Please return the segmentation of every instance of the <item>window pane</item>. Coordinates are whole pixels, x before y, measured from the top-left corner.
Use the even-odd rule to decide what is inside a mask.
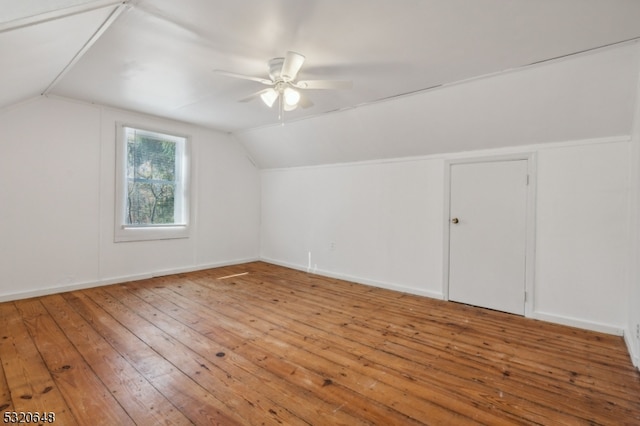
[[[119,242],[186,238],[190,237],[190,203],[189,199],[190,173],[190,143],[188,137],[159,132],[133,127],[118,123],[116,154],[116,185],[114,241]]]
[[[174,210],[174,204],[175,186],[172,184],[159,184],[137,181],[130,181],[128,186],[127,215],[127,224],[139,225],[156,224],[171,224],[175,223]]]
[[[175,210],[176,176],[176,142],[162,138],[162,135],[136,131],[135,129],[127,129],[127,186],[126,223],[132,225],[176,224]]]

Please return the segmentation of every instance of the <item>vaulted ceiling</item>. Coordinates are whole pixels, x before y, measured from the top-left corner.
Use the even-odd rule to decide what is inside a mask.
[[[291,50],[307,56],[299,78],[352,80],[353,88],[333,91],[308,90],[313,106],[286,113],[287,119],[295,120],[376,101],[626,41],[640,37],[640,1],[634,0],[301,0],[120,0],[0,0],[0,107],[43,94],[72,98],[189,122],[232,133],[278,123],[278,111],[263,104],[259,98],[248,102],[237,102],[264,87],[258,82],[233,78],[213,72],[217,69],[259,77],[268,77],[267,61]]]

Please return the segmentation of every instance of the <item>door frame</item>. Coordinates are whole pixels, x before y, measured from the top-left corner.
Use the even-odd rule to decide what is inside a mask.
[[[525,310],[524,317],[533,317],[535,310],[535,261],[536,185],[537,179],[536,168],[536,154],[533,152],[455,158],[445,160],[443,230],[444,234],[443,265],[443,284],[442,289],[443,299],[449,301],[450,241],[451,217],[451,169],[453,165],[479,163],[521,160],[527,161],[528,186],[527,191],[527,201],[525,223]]]

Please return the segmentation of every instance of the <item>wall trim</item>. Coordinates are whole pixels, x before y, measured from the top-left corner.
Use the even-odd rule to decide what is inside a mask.
[[[375,287],[426,297],[439,300],[444,300],[444,295],[438,292],[426,291],[384,282],[318,269],[309,270],[307,266],[278,260],[262,256],[260,261],[309,273]],[[625,335],[623,328],[618,326],[590,321],[558,315],[544,312],[536,311],[526,318],[572,327],[613,335],[621,336]],[[630,352],[634,365],[638,366],[638,357],[634,355]]]
[[[635,352],[635,347],[632,336],[631,332],[626,328],[623,332],[624,341],[626,345],[633,365],[640,371],[640,354]]]
[[[112,285],[164,276],[210,269],[227,266],[232,266],[261,260],[257,257],[248,258],[217,262],[186,267],[167,269],[147,273],[127,275],[102,279],[95,281],[89,281],[61,286],[43,288],[30,291],[0,295],[0,302],[6,302],[50,295],[73,291]]]
[[[308,121],[328,116],[342,113],[342,112],[355,110],[383,103],[391,102],[397,99],[401,99],[441,90],[478,81],[492,79],[504,75],[527,71],[538,68],[607,51],[632,45],[639,42],[640,36],[629,39],[555,57],[545,59],[532,63],[496,71],[480,75],[447,82],[424,88],[419,89],[404,93],[366,102],[353,106],[345,107],[321,113],[288,120],[289,123],[294,123]],[[239,135],[258,132],[267,129],[274,128],[280,124],[266,124],[244,129],[237,130],[232,133]]]
[[[626,344],[634,366],[640,370],[640,337],[636,328],[640,326],[640,315],[637,310],[640,306],[640,267],[638,263],[640,256],[640,129],[640,73],[636,82],[635,93],[634,117],[632,126],[629,161],[628,227],[629,231],[628,248],[628,303],[626,308],[627,324],[624,335]]]
[[[208,131],[231,137],[233,133],[218,128],[206,126],[202,124],[154,115],[150,113],[129,109],[108,104],[98,103],[70,97],[51,93],[44,95],[38,95],[37,97],[27,99],[47,99],[76,104],[99,109],[103,111],[107,111],[118,114],[123,113],[135,117],[136,121],[138,119],[167,124],[174,126],[185,126],[204,131]],[[16,104],[11,104],[5,107],[0,107],[1,111]],[[235,138],[232,141],[237,142]]]
[[[304,170],[327,169],[342,167],[350,167],[400,163],[431,160],[454,160],[488,156],[496,156],[526,154],[539,151],[553,149],[559,149],[571,147],[626,142],[631,142],[631,135],[615,135],[606,137],[582,139],[563,141],[556,141],[518,146],[512,146],[460,152],[435,154],[360,161],[289,167],[260,169],[260,173],[274,173],[295,170]]]
[[[624,330],[622,326],[618,326],[581,319],[560,315],[539,311],[535,311],[530,318],[567,326],[613,335],[622,336],[624,335]]]
[[[261,257],[261,261],[309,273],[326,277],[333,278],[374,287],[410,294],[427,297],[434,299],[443,300],[443,295],[438,292],[417,289],[413,287],[409,287],[387,282],[369,279],[357,276],[320,269],[313,268],[313,270],[309,270],[308,266],[281,261],[274,259],[265,257]]]
[[[0,295],[0,302],[6,302],[72,291],[92,288],[183,273],[192,272],[259,261],[265,262],[301,271],[328,277],[415,295],[427,297],[439,300],[444,300],[444,294],[437,292],[429,291],[361,277],[319,269],[309,271],[306,266],[277,260],[265,257],[251,257],[196,265],[187,267],[166,269],[147,273],[127,275],[94,281],[90,281],[63,286],[45,288],[31,291]],[[532,314],[530,318],[573,327],[615,335],[623,336],[629,350],[630,356],[635,366],[640,368],[640,358],[634,353],[628,331],[621,327],[537,311]]]
[[[0,107],[0,113],[5,113],[3,112],[11,111],[30,104],[35,103],[45,98],[41,94],[36,96],[31,96],[17,100],[9,104]]]

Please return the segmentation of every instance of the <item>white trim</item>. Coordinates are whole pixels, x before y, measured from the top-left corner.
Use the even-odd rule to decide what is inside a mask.
[[[124,6],[130,0],[94,0],[94,1],[64,8],[41,13],[36,15],[19,18],[0,24],[0,33],[56,20],[83,13],[85,13],[100,9],[119,5],[118,7]]]
[[[427,297],[439,300],[444,300],[443,294],[437,292],[420,290],[415,288],[402,286],[364,278],[323,270],[316,269],[309,271],[307,266],[293,263],[280,261],[262,256],[259,260],[268,263],[326,277],[339,279],[360,284]],[[578,319],[541,312],[533,312],[526,318],[540,320],[561,325],[579,328],[608,334],[612,335],[623,336],[623,329],[619,326]],[[635,365],[637,366],[637,357],[635,357]]]
[[[449,301],[449,275],[450,267],[449,263],[450,249],[450,236],[451,196],[450,192],[451,184],[451,164],[446,163],[444,166],[443,189],[443,205],[442,228],[443,232],[442,273],[442,288],[443,300]]]
[[[98,103],[51,93],[44,95],[31,96],[23,100],[27,101],[32,98],[39,99],[48,99],[71,103],[95,108],[99,108],[110,113],[117,115],[125,114],[134,118],[126,120],[138,122],[142,120],[157,122],[163,127],[169,127],[173,126],[180,127],[187,127],[193,129],[197,129],[217,133],[221,135],[232,136],[229,132],[212,127],[192,122],[172,118],[168,118],[135,110],[104,103]],[[11,108],[15,103],[4,107],[0,107],[0,111],[6,108]]]
[[[536,171],[537,157],[535,152],[523,152],[497,155],[474,156],[455,158],[445,160],[443,231],[443,273],[442,292],[444,300],[449,300],[450,240],[451,165],[521,160],[527,161],[528,184],[527,189],[527,201],[525,225],[526,238],[525,257],[525,287],[526,297],[524,309],[524,317],[531,317],[535,310],[534,302],[535,298],[535,262],[536,184],[537,178]]]
[[[581,319],[559,315],[544,312],[536,311],[530,318],[562,325],[604,333],[619,336],[623,336],[623,327]]]
[[[640,370],[640,338],[637,334],[636,327],[640,327],[640,316],[637,311],[640,307],[640,266],[638,262],[640,258],[640,73],[636,82],[634,114],[629,152],[629,188],[627,225],[629,230],[628,249],[628,300],[626,309],[627,323],[624,336],[627,347],[634,366]]]
[[[531,317],[535,310],[535,297],[536,279],[535,275],[536,265],[535,261],[537,242],[537,228],[536,230],[537,219],[537,152],[530,152],[528,160],[528,178],[527,213],[526,242],[527,240],[525,266],[526,270],[525,287],[526,294],[525,313],[525,317]]]
[[[66,292],[86,289],[147,279],[157,277],[204,270],[227,266],[233,266],[262,260],[256,256],[251,258],[239,259],[197,265],[186,267],[162,270],[147,273],[127,275],[102,279],[95,281],[90,281],[68,285],[43,288],[35,290],[0,295],[0,303],[5,302],[62,293]]]
[[[192,172],[191,137],[177,132],[151,129],[146,126],[140,126],[122,122],[116,122],[116,147],[115,176],[115,199],[114,243],[185,238],[190,237],[193,220],[192,215],[192,199],[191,176]],[[176,179],[181,182],[183,188],[176,191],[176,198],[179,198],[179,194],[183,193],[183,200],[176,201],[176,207],[179,203],[182,211],[178,219],[180,223],[154,226],[125,226],[125,219],[126,204],[124,198],[126,185],[127,143],[125,132],[127,128],[152,134],[159,134],[177,142],[181,142],[176,148],[176,159],[181,158],[181,163],[178,167],[182,172],[176,171]]]
[[[559,149],[571,147],[624,142],[631,142],[631,135],[617,135],[606,137],[541,143],[518,146],[512,146],[451,153],[441,153],[418,156],[402,157],[361,161],[346,162],[326,164],[276,168],[270,168],[260,169],[261,173],[270,173],[285,172],[293,170],[308,170],[375,165],[412,162],[430,160],[448,160],[474,158],[485,156],[497,156],[523,154],[545,150],[554,149]]]
[[[110,14],[107,18],[100,26],[97,31],[93,34],[56,77],[51,82],[46,88],[42,94],[45,95],[51,92],[51,91],[57,84],[82,58],[100,38],[107,30],[118,18],[126,8],[126,3],[120,3]]]
[[[542,67],[590,55],[597,54],[604,51],[625,47],[639,42],[640,37],[635,37],[629,39],[572,53],[557,57],[545,59],[537,62],[500,70],[464,79],[447,82],[428,87],[423,88],[400,94],[361,103],[357,105],[340,108],[322,113],[287,120],[288,124],[311,120],[351,110],[363,108],[374,105],[393,101],[397,99],[401,99],[441,90],[456,86],[468,84],[480,80],[485,80],[495,78],[507,74],[512,74]],[[279,126],[281,124],[272,124],[260,125],[253,127],[237,130],[232,133],[239,135],[255,132]]]
[[[319,269],[309,270],[308,266],[285,262],[265,257],[261,257],[261,261],[309,273],[356,283],[378,288],[382,288],[395,291],[442,300],[444,296],[440,293],[427,290],[422,290],[414,287],[410,287],[361,277]]]
[[[623,333],[623,337],[629,353],[632,363],[636,368],[640,370],[640,355],[634,350],[635,346],[633,336],[629,330],[625,329]]]
[[[8,112],[34,103],[39,102],[45,97],[39,94],[35,95],[32,94],[27,97],[16,100],[6,105],[0,106],[0,113]]]

